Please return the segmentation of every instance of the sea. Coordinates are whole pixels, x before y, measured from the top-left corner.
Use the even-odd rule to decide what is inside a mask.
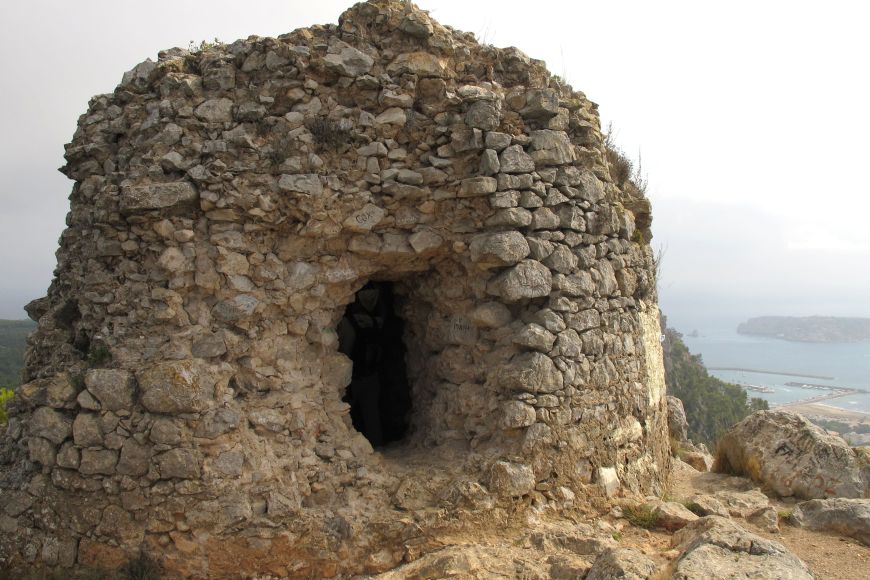
[[[766,399],[771,406],[806,400],[833,392],[819,387],[845,387],[867,391],[821,401],[821,404],[870,414],[870,342],[837,344],[792,342],[779,339],[741,335],[735,331],[740,320],[696,328],[677,327],[683,335],[684,341],[693,354],[699,354],[711,374],[727,382],[764,388],[773,392],[747,391],[750,396]]]

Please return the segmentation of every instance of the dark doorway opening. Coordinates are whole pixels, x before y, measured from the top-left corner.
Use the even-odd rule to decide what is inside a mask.
[[[353,426],[367,438],[374,447],[380,447],[404,438],[408,432],[411,403],[410,387],[406,372],[405,359],[405,347],[403,342],[404,322],[397,314],[395,293],[392,282],[370,282],[356,293],[354,302],[347,306],[345,313],[338,326],[339,350],[351,358],[353,365],[352,380],[342,400],[350,404]]]

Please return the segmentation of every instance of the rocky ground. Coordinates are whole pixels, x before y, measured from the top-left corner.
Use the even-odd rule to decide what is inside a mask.
[[[699,471],[680,461],[676,461],[671,485],[656,523],[649,529],[632,523],[626,515],[637,504],[630,501],[608,513],[585,512],[579,507],[573,519],[556,519],[542,513],[530,523],[530,529],[496,529],[491,534],[457,535],[432,538],[427,546],[407,547],[405,565],[377,577],[385,579],[422,578],[653,578],[734,578],[727,566],[732,562],[741,577],[766,578],[812,578],[838,580],[864,579],[870,559],[870,549],[855,539],[835,533],[802,529],[788,522],[797,502],[768,497],[749,479]],[[696,511],[724,509],[722,517],[699,518],[689,510],[680,510],[685,504]],[[717,553],[729,543],[739,548]],[[748,562],[760,567],[754,571],[746,567]],[[717,528],[713,532],[705,531],[713,523]],[[674,529],[689,524],[682,532]]]

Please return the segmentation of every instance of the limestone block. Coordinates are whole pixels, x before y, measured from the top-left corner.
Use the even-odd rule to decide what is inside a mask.
[[[511,144],[511,138],[510,134],[493,131],[486,132],[485,142],[486,146],[497,151],[501,151]]]
[[[608,497],[614,497],[617,493],[621,485],[615,468],[611,467],[599,467],[596,473],[596,480]]]
[[[498,128],[501,116],[500,105],[498,101],[479,100],[471,105],[468,110],[465,117],[465,121],[468,126],[488,131]]]
[[[432,253],[439,249],[444,244],[444,238],[438,234],[431,230],[421,230],[409,236],[408,242],[417,254],[427,254]]]
[[[543,263],[552,270],[565,274],[571,273],[577,268],[578,260],[574,253],[566,245],[558,244],[546,259],[543,260]]]
[[[526,106],[520,112],[524,118],[539,120],[545,120],[554,116],[558,113],[559,105],[559,99],[557,91],[553,89],[535,89],[527,92],[525,99]]]
[[[494,193],[497,189],[497,181],[495,178],[483,176],[484,177],[476,177],[465,179],[461,182],[458,197],[475,197]]]
[[[536,419],[536,415],[534,407],[520,401],[508,401],[502,405],[502,424],[505,428],[512,429],[526,427],[534,423]]]
[[[421,78],[432,77],[445,77],[450,76],[445,61],[435,55],[424,52],[411,52],[398,55],[391,63],[387,65],[387,72],[392,75],[400,75],[406,73],[414,74]]]
[[[215,386],[222,378],[222,372],[218,367],[209,365],[198,359],[162,362],[145,368],[136,374],[141,391],[141,401],[144,407],[150,411],[158,413],[187,413],[204,411],[214,404]]]
[[[144,185],[122,187],[120,199],[120,209],[122,213],[129,214],[138,212],[190,206],[198,199],[198,193],[195,187],[189,182],[171,182],[167,183],[156,183]]]
[[[80,462],[80,452],[72,442],[66,441],[61,447],[60,451],[57,453],[56,460],[58,466],[68,469],[78,469]]]
[[[470,320],[478,326],[486,328],[499,328],[506,325],[511,321],[512,317],[510,310],[502,304],[497,302],[487,302],[476,307],[469,315]]]
[[[518,497],[527,494],[533,490],[536,482],[534,473],[528,465],[504,461],[496,461],[490,469],[488,486],[491,491],[497,495],[504,497]]]
[[[241,414],[238,410],[230,408],[220,408],[205,413],[195,429],[195,436],[212,439],[236,429],[239,425],[241,420]],[[173,444],[181,440],[177,427],[172,423],[165,425],[156,423],[152,430],[152,441]]]
[[[54,444],[48,440],[41,437],[29,437],[27,441],[28,457],[31,462],[47,467],[51,467],[55,464],[56,456],[56,448]]]
[[[498,276],[487,285],[487,293],[498,296],[509,302],[514,302],[525,299],[548,296],[552,288],[552,276],[549,268],[534,260],[526,259]]]
[[[404,109],[399,107],[390,107],[374,118],[374,123],[377,125],[396,125],[403,126],[407,121],[407,115]]]
[[[150,440],[156,444],[171,445],[177,445],[181,440],[181,429],[175,420],[163,417],[158,417],[154,422],[151,428],[149,436]],[[206,430],[204,434],[198,436],[206,436],[210,432],[205,428]],[[208,420],[209,415],[205,415],[204,422]]]
[[[100,403],[103,409],[114,411],[131,408],[133,404],[133,397],[135,386],[133,374],[129,371],[117,369],[89,369],[85,375],[85,384],[88,390]]]
[[[194,112],[197,117],[204,121],[212,123],[225,123],[233,121],[232,112],[234,103],[231,99],[225,98],[208,99],[197,107]]]
[[[532,214],[527,209],[514,207],[500,210],[486,220],[487,227],[494,227],[505,226],[515,228],[529,226],[532,221]]]
[[[224,322],[235,322],[252,315],[261,302],[253,296],[245,294],[241,294],[219,302],[212,308],[212,315],[218,320]]]
[[[59,409],[67,407],[76,397],[76,389],[71,383],[68,374],[64,373],[48,379],[39,379],[22,385],[16,388],[16,396],[29,404]]]
[[[91,413],[79,413],[76,418],[73,424],[73,436],[76,446],[83,447],[100,446],[103,441],[103,431],[97,414]]]
[[[511,265],[515,264],[529,255],[529,244],[520,232],[512,231],[489,234],[482,234],[474,237],[469,246],[471,260],[479,267],[486,269]]]
[[[514,189],[519,190],[523,190],[530,189],[533,185],[534,181],[532,175],[528,173],[518,174],[514,175],[502,172],[497,175],[497,185],[499,191],[510,190]]]
[[[107,475],[112,475],[115,471],[115,467],[118,460],[118,451],[107,449],[97,449],[89,448],[82,450],[79,470],[82,474],[89,475],[94,475],[98,474]]]
[[[68,437],[72,434],[72,421],[62,413],[49,407],[39,407],[32,414],[28,427],[30,433],[44,438],[56,444],[60,444]]]
[[[319,175],[315,174],[282,174],[278,182],[278,187],[282,192],[299,193],[311,196],[320,196],[323,192],[323,187]]]
[[[473,150],[478,150],[483,148],[483,133],[480,129],[463,126],[455,130],[451,134],[451,140],[450,147],[453,153],[461,153]]]
[[[155,457],[156,466],[160,475],[161,479],[170,479],[174,478],[185,479],[199,478],[201,471],[200,467],[201,459],[198,453],[190,449],[173,449]]]
[[[512,339],[513,343],[528,348],[548,352],[551,350],[556,340],[556,336],[538,324],[532,323],[524,326]]]
[[[500,388],[506,391],[521,391],[533,393],[551,393],[562,388],[563,384],[563,375],[548,356],[538,352],[526,352],[516,356],[506,365],[499,369],[497,381]]]
[[[501,153],[499,157],[501,171],[508,174],[523,173],[532,173],[535,169],[535,163],[531,156],[527,154],[521,145],[512,145],[505,148]]]
[[[121,448],[119,460],[116,467],[117,473],[136,477],[144,475],[148,472],[150,460],[150,449],[145,445],[140,444],[133,439],[127,439]]]
[[[531,156],[537,166],[543,167],[557,165],[563,165],[572,163],[577,159],[572,145],[567,135],[564,131],[554,131],[545,129],[541,130],[532,131],[530,135],[531,141],[530,147],[531,151]]]
[[[323,59],[323,65],[328,70],[341,75],[351,77],[356,77],[368,73],[372,67],[375,61],[369,56],[344,42],[336,41],[330,45],[327,55]]]
[[[499,158],[494,149],[486,149],[481,156],[480,165],[480,170],[479,172],[485,176],[491,176],[497,174],[500,170],[500,163]]]
[[[571,205],[566,205],[559,208],[557,214],[559,217],[559,223],[561,228],[565,229],[569,229],[580,232],[585,232],[587,227],[584,212],[578,207]]]
[[[382,221],[387,212],[382,208],[370,203],[364,206],[355,212],[343,222],[344,228],[350,231],[355,232],[362,233],[370,231]]]

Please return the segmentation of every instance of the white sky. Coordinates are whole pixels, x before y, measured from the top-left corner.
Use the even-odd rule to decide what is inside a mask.
[[[737,318],[760,314],[830,314],[870,316],[870,185],[864,173],[870,153],[870,81],[868,75],[870,5],[856,1],[600,2],[422,0],[417,3],[442,23],[475,33],[483,40],[501,47],[513,45],[541,60],[600,105],[603,123],[613,120],[619,144],[632,155],[641,149],[654,205],[654,244],[666,247],[661,299],[666,313],[686,324],[713,311],[730,312]],[[273,36],[310,24],[334,22],[350,3],[331,0],[232,1],[2,0],[0,14],[0,318],[20,318],[22,304],[45,293],[55,261],[53,256],[64,221],[71,183],[55,169],[63,164],[63,149],[91,95],[113,91],[123,72],[161,49],[216,37],[227,42],[250,35]]]

